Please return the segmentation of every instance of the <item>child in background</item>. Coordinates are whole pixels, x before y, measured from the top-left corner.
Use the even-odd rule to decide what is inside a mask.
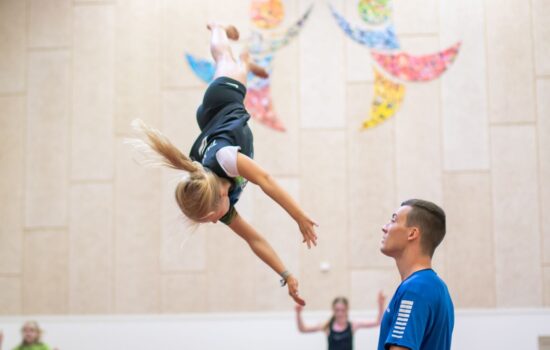
[[[36,321],[26,321],[21,330],[22,335],[22,339],[21,344],[12,350],[51,350],[46,344],[41,341],[42,331]],[[3,335],[0,330],[0,350],[2,350],[3,340]],[[56,348],[52,350],[57,350]]]
[[[378,327],[384,314],[385,301],[385,297],[381,291],[378,294],[377,305],[378,303],[378,314],[376,319],[372,321],[350,321],[348,316],[349,306],[347,298],[343,297],[339,297],[335,298],[332,304],[333,314],[331,318],[326,322],[313,326],[305,325],[302,318],[302,306],[296,305],[296,317],[298,330],[302,333],[324,332],[327,337],[329,350],[353,350],[353,340],[355,332],[360,329]]]

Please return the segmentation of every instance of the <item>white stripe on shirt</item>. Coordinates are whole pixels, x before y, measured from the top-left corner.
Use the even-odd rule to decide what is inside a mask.
[[[411,315],[414,302],[409,300],[402,300],[400,304],[396,321],[392,331],[392,338],[402,339],[410,316]]]

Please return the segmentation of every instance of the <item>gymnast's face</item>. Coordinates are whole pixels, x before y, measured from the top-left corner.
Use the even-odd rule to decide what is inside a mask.
[[[218,203],[217,208],[203,219],[201,222],[205,223],[210,222],[215,223],[219,220],[229,211],[230,205],[229,198],[228,194],[230,186],[229,182],[222,180],[220,188],[220,199]]]
[[[339,321],[344,321],[348,319],[348,308],[346,304],[342,302],[338,302],[333,305],[333,311],[335,319]]]
[[[382,227],[383,236],[382,237],[380,249],[383,254],[393,257],[399,256],[401,252],[405,249],[408,243],[408,236],[410,231],[410,227],[407,227],[407,216],[412,207],[408,206],[401,206],[392,216],[389,222]]]

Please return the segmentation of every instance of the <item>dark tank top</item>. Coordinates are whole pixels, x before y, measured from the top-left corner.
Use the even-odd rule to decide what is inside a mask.
[[[353,350],[353,335],[352,326],[350,322],[348,322],[347,327],[341,332],[337,332],[333,330],[333,326],[334,320],[331,320],[329,325],[328,346],[328,350]]]

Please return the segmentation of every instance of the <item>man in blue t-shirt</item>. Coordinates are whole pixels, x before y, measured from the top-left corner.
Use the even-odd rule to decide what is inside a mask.
[[[451,346],[452,334],[454,323],[454,307],[447,286],[431,267],[432,257],[436,248],[445,237],[445,213],[440,207],[428,201],[412,199],[402,203],[400,208],[392,216],[391,221],[382,228],[383,234],[380,252],[395,259],[402,281],[389,304],[381,323],[378,350],[449,350]]]

